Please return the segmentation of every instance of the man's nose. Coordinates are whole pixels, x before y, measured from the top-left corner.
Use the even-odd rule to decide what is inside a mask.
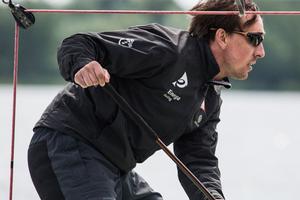
[[[257,46],[255,53],[255,57],[257,58],[261,58],[265,57],[265,52],[264,47],[262,42],[259,46]]]

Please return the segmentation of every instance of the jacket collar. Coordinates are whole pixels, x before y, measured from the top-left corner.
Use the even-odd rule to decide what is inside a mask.
[[[228,78],[226,76],[223,80],[219,81],[212,80],[220,71],[219,65],[218,65],[214,56],[211,50],[207,41],[208,40],[206,40],[202,38],[198,38],[198,41],[200,48],[203,48],[202,51],[204,54],[205,61],[206,65],[205,78],[208,84],[211,84],[226,87],[224,88],[229,89],[231,88],[231,84]]]
[[[220,71],[219,66],[216,61],[211,50],[207,41],[203,38],[198,38],[198,43],[200,48],[200,52],[202,52],[202,59],[204,59],[205,68],[205,72],[204,75],[206,80],[212,80]]]

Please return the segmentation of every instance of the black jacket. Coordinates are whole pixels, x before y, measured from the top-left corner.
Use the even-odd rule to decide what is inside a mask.
[[[221,103],[220,94],[220,85],[230,86],[228,82],[211,82],[212,78],[219,72],[219,68],[205,40],[191,36],[188,32],[155,24],[133,27],[123,31],[96,33],[80,33],[65,39],[58,51],[58,61],[61,73],[65,80],[71,82],[59,93],[48,107],[35,127],[49,127],[74,136],[90,143],[123,171],[128,171],[135,167],[136,163],[142,162],[159,149],[154,137],[126,116],[103,90],[101,87],[91,87],[84,89],[74,83],[74,74],[82,67],[91,61],[96,60],[109,71],[111,78],[111,83],[117,90],[129,103],[148,123],[158,134],[161,139],[168,145],[174,142],[174,152],[215,195],[222,195],[218,162],[215,153],[217,138],[216,126],[219,121],[219,116]],[[202,195],[180,171],[179,178],[190,199],[203,199]]]

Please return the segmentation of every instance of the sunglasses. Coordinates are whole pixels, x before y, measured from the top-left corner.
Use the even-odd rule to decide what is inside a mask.
[[[263,33],[257,32],[247,32],[237,31],[233,31],[233,33],[239,34],[244,36],[246,37],[248,42],[253,46],[256,47],[258,46],[263,42],[264,38]]]

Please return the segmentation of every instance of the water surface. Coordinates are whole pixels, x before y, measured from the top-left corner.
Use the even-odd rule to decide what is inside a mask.
[[[226,197],[230,200],[262,200],[266,199],[277,200],[298,199],[299,195],[300,175],[298,171],[300,167],[300,159],[298,155],[300,148],[299,120],[300,112],[300,93],[274,92],[260,92],[226,91],[223,95],[223,104],[220,123],[218,127],[219,139],[217,151],[221,169],[223,186]],[[16,123],[15,156],[14,200],[35,200],[39,199],[33,187],[29,174],[27,164],[27,149],[32,133],[31,129],[55,94],[63,87],[60,86],[19,86],[17,93],[17,114]],[[135,168],[149,183],[154,189],[160,191],[166,200],[188,200],[177,179],[176,166],[161,150],[143,164]],[[12,107],[12,88],[1,85],[0,91],[0,200],[8,199],[11,131]]]

